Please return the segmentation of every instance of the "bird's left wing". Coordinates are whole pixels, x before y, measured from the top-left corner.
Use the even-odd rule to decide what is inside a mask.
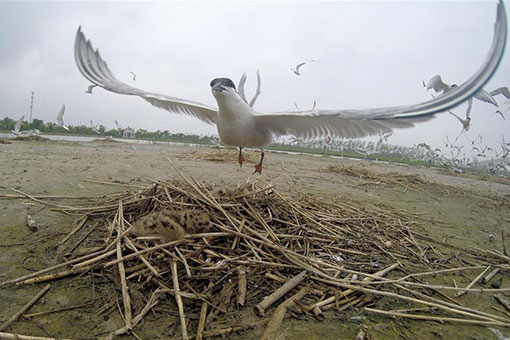
[[[420,104],[382,108],[355,110],[318,110],[298,112],[284,112],[272,114],[256,115],[254,119],[259,129],[266,130],[277,136],[289,134],[301,139],[319,138],[327,136],[342,138],[357,138],[377,134],[381,132],[387,133],[396,128],[406,128],[411,127],[416,123],[431,119],[436,113],[446,111],[460,104],[478,92],[491,77],[497,68],[504,52],[507,34],[507,27],[505,9],[502,1],[499,0],[492,44],[487,58],[477,72],[461,85],[441,95]]]
[[[60,123],[61,120],[63,123],[63,117],[65,110],[65,104],[63,104],[58,114],[57,115],[57,119]]]
[[[118,80],[109,69],[106,63],[101,57],[98,50],[94,50],[89,39],[87,41],[79,26],[76,36],[74,50],[75,61],[81,73],[91,82],[109,91],[121,94],[139,96],[155,106],[167,110],[171,112],[187,114],[199,119],[209,124],[215,124],[217,120],[217,109],[213,108],[201,103],[155,93],[148,92],[128,85]]]

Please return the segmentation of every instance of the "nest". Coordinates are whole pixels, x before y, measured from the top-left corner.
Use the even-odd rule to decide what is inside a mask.
[[[193,333],[199,338],[217,336],[268,323],[263,338],[274,338],[286,312],[294,317],[323,319],[329,315],[337,316],[352,308],[361,307],[367,312],[419,319],[510,326],[508,318],[486,313],[457,304],[455,299],[441,292],[455,292],[458,296],[473,291],[496,292],[509,290],[472,287],[487,275],[508,268],[508,257],[495,251],[476,249],[465,250],[423,235],[408,213],[370,205],[358,207],[354,203],[325,201],[307,195],[287,196],[272,187],[253,181],[230,189],[205,185],[184,177],[173,182],[155,181],[149,188],[107,196],[95,204],[75,207],[50,203],[53,208],[68,214],[83,214],[78,225],[60,243],[59,253],[68,257],[65,263],[20,278],[0,283],[0,287],[43,282],[91,271],[107,274],[122,292],[122,314],[127,325],[110,334],[110,338],[128,332],[139,324],[147,313],[159,303],[170,303],[178,312],[183,340]],[[207,214],[212,224],[205,232],[187,234],[180,239],[159,243],[136,237],[132,232],[132,225],[142,218],[168,209]],[[433,285],[420,280],[431,275],[446,275],[475,271],[477,278],[464,288]],[[422,311],[433,308],[434,314],[428,315],[370,308],[383,296],[425,307],[414,310]],[[252,323],[239,322],[240,313],[255,310],[260,318]],[[102,236],[103,242],[98,243],[97,234]],[[274,312],[271,305],[279,305]],[[267,314],[273,314],[268,322]]]
[[[18,136],[14,138],[13,139],[17,141],[42,141],[46,142],[51,140],[49,139],[41,136],[35,135],[30,135],[28,136]]]

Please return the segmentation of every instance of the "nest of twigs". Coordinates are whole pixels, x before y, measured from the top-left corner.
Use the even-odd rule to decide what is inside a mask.
[[[328,202],[305,195],[290,198],[271,187],[251,182],[231,188],[221,188],[200,184],[189,178],[172,182],[156,181],[147,189],[116,194],[102,199],[97,205],[76,207],[52,204],[53,208],[69,214],[84,214],[79,223],[60,243],[59,253],[72,258],[63,264],[16,279],[3,282],[0,286],[35,283],[58,279],[91,270],[109,274],[122,292],[122,312],[126,325],[109,336],[123,334],[137,326],[154,306],[163,301],[174,304],[180,318],[181,332],[183,339],[194,333],[198,338],[217,336],[267,323],[263,338],[275,338],[284,315],[322,319],[330,315],[338,315],[352,308],[365,306],[366,312],[429,320],[455,321],[465,323],[510,326],[510,320],[506,317],[485,313],[456,303],[455,298],[471,291],[500,292],[508,288],[489,289],[473,287],[486,275],[508,268],[508,257],[498,252],[478,249],[461,250],[452,245],[431,239],[419,232],[405,211],[390,211],[366,204],[363,208],[344,202]],[[187,235],[182,239],[159,244],[138,238],[131,233],[131,225],[142,217],[164,209],[189,210],[208,214],[212,223],[211,229],[204,233]],[[369,308],[382,295],[435,310],[433,315],[413,314]],[[476,279],[464,287],[432,285],[420,279],[432,276],[466,273],[477,273]],[[239,313],[255,308],[260,320],[246,324],[239,321]],[[144,304],[133,303],[133,292],[143,296]],[[78,257],[79,248],[98,250]],[[104,244],[87,235],[103,235]]]

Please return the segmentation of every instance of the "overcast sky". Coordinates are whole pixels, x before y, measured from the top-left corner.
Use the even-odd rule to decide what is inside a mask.
[[[256,83],[256,69],[261,70],[262,92],[255,107],[260,112],[293,110],[295,102],[303,109],[310,109],[315,99],[320,109],[363,108],[412,104],[431,98],[420,83],[439,73],[446,82],[462,83],[478,69],[487,54],[492,39],[497,1],[378,1],[371,2],[116,2],[0,2],[0,117],[17,118],[23,114],[28,118],[30,107],[30,92],[35,91],[34,118],[54,120],[60,106],[66,104],[65,120],[72,125],[87,124],[91,119],[113,129],[115,118],[124,126],[154,130],[210,134],[216,133],[216,128],[194,119],[155,108],[140,98],[119,95],[96,88],[92,96],[84,93],[89,83],[79,72],[74,62],[73,45],[78,25],[98,49],[116,77],[136,87],[216,106],[208,84],[214,77],[230,77],[236,84],[244,71],[248,74],[247,95],[251,99]],[[411,129],[397,131],[388,141],[393,144],[410,145],[424,142],[440,148],[447,134],[452,140],[462,129],[460,123],[447,113]],[[505,122],[489,104],[474,101],[471,130],[463,135],[472,139],[481,134],[487,144],[499,145],[502,133],[510,142],[510,111]],[[486,87],[487,90],[510,85],[510,59],[507,52],[496,74]],[[306,64],[299,78],[289,69],[308,58],[320,61]],[[509,106],[502,97],[497,99],[503,111]],[[462,106],[453,110],[462,116],[466,108]],[[137,73],[136,81],[132,81],[130,71]],[[468,142],[462,135],[458,141]]]

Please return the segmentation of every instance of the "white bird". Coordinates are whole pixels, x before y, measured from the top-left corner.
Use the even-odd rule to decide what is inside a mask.
[[[124,128],[119,124],[117,120],[115,120],[115,124],[116,124],[118,130],[124,130]]]
[[[382,143],[387,141],[389,137],[391,137],[393,133],[389,133],[385,134],[386,133],[380,133],[379,136],[379,140],[376,145],[375,150],[378,150]]]
[[[270,114],[261,114],[254,111],[238,93],[232,80],[225,78],[215,78],[210,83],[212,93],[218,105],[218,109],[198,102],[146,91],[127,85],[116,78],[102,59],[98,51],[94,49],[79,28],[75,39],[75,60],[80,71],[88,80],[109,91],[121,94],[139,96],[153,105],[177,113],[188,114],[209,124],[216,124],[219,136],[224,144],[239,147],[239,162],[242,166],[242,147],[255,147],[261,149],[261,158],[255,169],[256,173],[261,173],[265,147],[271,143],[274,137],[289,135],[303,139],[324,138],[328,136],[335,138],[357,138],[391,132],[394,128],[408,128],[419,122],[427,121],[437,113],[451,109],[474,95],[490,78],[495,71],[502,57],[506,41],[506,17],[503,3],[500,1],[497,7],[497,15],[493,41],[487,58],[479,70],[463,84],[446,94],[418,104],[383,108],[365,109],[321,110],[298,112],[282,112]]]
[[[87,91],[86,89],[85,93],[92,94],[92,92],[93,88],[97,86],[96,84],[91,84],[93,85],[89,85]]]
[[[261,92],[261,82],[260,73],[258,69],[257,72],[257,85],[256,92],[254,96],[249,103],[247,100],[245,94],[244,88],[247,78],[246,73],[243,73],[239,81],[238,86],[238,93],[241,98],[248,104],[252,107],[253,107]]]
[[[301,74],[299,71],[302,66],[306,64],[306,62],[305,62],[298,64],[295,68],[291,68],[291,71],[298,76],[302,75]]]
[[[468,114],[466,117],[466,119],[463,119],[453,112],[449,110],[448,111],[449,113],[456,118],[457,118],[462,125],[463,126],[463,130],[460,132],[468,131],[470,127],[471,119]]]
[[[90,127],[94,132],[98,134],[100,133],[98,129],[99,125],[99,123],[98,123],[94,125],[93,121],[91,119],[90,121]]]
[[[57,125],[65,129],[65,130],[69,130],[69,129],[64,123],[63,117],[65,110],[65,104],[63,104],[58,114],[57,115]]]
[[[134,72],[130,71],[130,72],[133,76],[132,80],[135,81],[136,79],[136,74]]]
[[[505,121],[506,119],[504,115],[503,112],[499,111],[501,110],[496,110],[495,113],[498,113]]]
[[[18,136],[20,133],[21,124],[22,124],[24,117],[24,115],[22,115],[20,119],[17,120],[14,126],[14,129],[10,131],[15,135]]]

